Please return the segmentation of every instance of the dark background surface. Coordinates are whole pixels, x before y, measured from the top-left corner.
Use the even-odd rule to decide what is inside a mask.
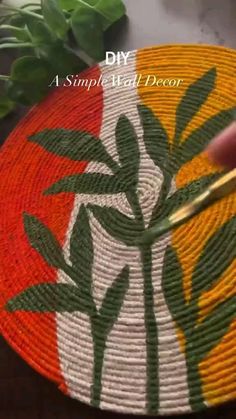
[[[133,416],[121,415],[99,411],[71,399],[61,394],[55,385],[39,375],[26,364],[8,345],[1,336],[0,338],[0,419],[123,419],[131,419]],[[159,43],[159,39],[155,34],[156,28],[150,27],[148,17],[144,23],[138,11],[133,9],[134,2],[142,7],[144,12],[148,0],[126,0],[129,10],[129,15],[132,19],[132,10],[134,10],[134,24],[123,22],[123,28],[122,33],[113,32],[109,34],[107,42],[107,49],[122,49],[126,50],[135,48],[141,46]],[[215,409],[209,409],[208,411],[194,415],[185,415],[178,418],[195,419],[236,419],[236,403],[230,403]],[[1,144],[25,112],[23,108],[10,115],[2,121],[0,121],[0,144]],[[203,8],[212,5],[225,5],[219,13],[223,13],[223,19],[225,19],[225,10],[234,3],[230,1],[207,0],[201,3]],[[7,53],[1,53],[0,72],[2,74],[6,73],[12,57]],[[189,7],[190,3],[200,7],[201,0],[187,0],[180,0],[179,5],[184,2]],[[212,32],[206,34],[213,42],[216,35],[213,27]],[[162,0],[151,0],[152,5],[160,6]],[[188,39],[189,42],[201,42],[201,39]],[[172,5],[178,3],[175,1],[167,1],[166,4]],[[197,25],[204,26],[204,22],[199,21]],[[138,30],[140,24],[141,28],[142,21],[142,31]],[[200,26],[198,35],[202,34]],[[227,35],[229,31],[228,25],[226,29]],[[145,26],[147,30],[145,42]],[[223,36],[218,40],[222,42]],[[219,43],[216,38],[214,43]],[[170,37],[166,42],[171,41]],[[138,419],[141,417],[133,417]],[[153,16],[152,21],[154,25]]]

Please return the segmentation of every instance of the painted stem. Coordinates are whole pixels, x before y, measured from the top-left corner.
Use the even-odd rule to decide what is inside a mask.
[[[192,356],[191,349],[191,341],[188,337],[187,339],[186,350],[186,358],[187,374],[189,390],[189,399],[192,410],[193,411],[197,411],[203,409],[205,406],[203,393],[202,388],[202,384],[197,358]]]
[[[154,308],[154,291],[152,281],[152,250],[150,246],[144,246],[140,249],[141,251],[142,263],[143,267],[144,287],[145,325],[146,333],[147,355],[147,382],[146,386],[147,396],[147,412],[150,414],[157,414],[159,406],[159,388],[158,365],[158,336],[156,320]]]
[[[93,340],[94,344],[93,349],[94,354],[93,377],[93,384],[91,388],[91,402],[92,406],[96,407],[100,406],[102,386],[102,375],[104,356],[106,344],[106,337],[104,336],[97,336],[97,328],[93,321],[91,321],[91,324]]]

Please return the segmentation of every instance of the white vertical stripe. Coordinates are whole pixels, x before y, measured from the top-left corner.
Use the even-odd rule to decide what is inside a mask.
[[[101,408],[116,410],[121,412],[141,414],[145,413],[146,395],[146,333],[144,323],[143,281],[141,268],[139,251],[135,248],[129,248],[109,236],[90,214],[90,223],[93,235],[94,249],[93,284],[93,294],[98,308],[101,304],[106,291],[126,263],[130,266],[130,285],[119,317],[108,337],[103,370]],[[156,302],[155,310],[157,323],[159,327],[159,366],[160,388],[160,413],[166,414],[189,410],[186,377],[186,370],[184,357],[180,350],[174,325],[164,299],[161,287],[162,265],[165,250],[170,241],[170,236],[153,248],[153,280]],[[117,152],[115,145],[115,127],[120,114],[124,113],[134,125],[142,152],[142,157],[139,180],[140,201],[147,222],[150,217],[151,211],[159,192],[157,179],[162,177],[161,173],[146,154],[143,142],[143,133],[137,111],[137,106],[139,99],[136,87],[113,87],[108,84],[104,89],[104,109],[103,122],[100,137],[110,154],[118,161]],[[57,323],[58,343],[61,367],[70,395],[85,402],[90,403],[90,390],[92,383],[93,355],[93,346],[88,316],[78,313],[57,315]],[[132,215],[131,210],[124,194],[120,194],[115,196],[95,197],[83,195],[76,196],[74,206],[68,228],[66,241],[64,249],[66,257],[68,258],[70,236],[81,202],[102,203],[116,208],[127,215]],[[118,75],[130,78],[134,77],[136,73],[136,61],[135,52],[129,56],[129,65],[118,67],[100,66],[104,77],[110,79],[111,75]],[[87,172],[108,172],[104,166],[90,162],[87,168]],[[58,272],[58,282],[67,282],[71,280],[63,272]],[[180,399],[177,405],[174,399],[178,393]],[[177,367],[173,368],[173,362],[178,359]]]

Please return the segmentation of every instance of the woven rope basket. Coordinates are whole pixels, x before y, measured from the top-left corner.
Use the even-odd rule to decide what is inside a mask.
[[[223,170],[210,164],[204,151],[211,138],[231,122],[235,100],[236,51],[222,48],[203,46],[166,46],[131,52],[127,66],[108,66],[102,64],[84,73],[79,86],[57,88],[39,105],[32,109],[11,134],[0,151],[0,292],[1,314],[0,331],[17,352],[35,369],[55,382],[62,391],[72,397],[97,407],[124,413],[162,415],[196,411],[236,398],[236,259],[236,203],[235,194],[225,198],[183,225],[159,238],[153,245],[141,245],[139,240],[144,230],[161,220],[181,204],[194,197],[220,175]]]

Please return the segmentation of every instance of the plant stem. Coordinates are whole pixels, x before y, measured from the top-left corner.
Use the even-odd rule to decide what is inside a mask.
[[[12,42],[15,43],[20,42],[16,39],[18,38],[12,37],[3,37],[1,38],[0,39],[0,43]]]
[[[151,219],[149,224],[149,228],[153,227],[156,223],[159,215],[161,211],[161,208],[168,195],[170,191],[172,179],[172,175],[170,174],[166,175],[164,175],[164,180],[161,189],[159,197],[155,206],[153,210]]]
[[[13,30],[20,33],[25,32],[25,29],[14,26],[12,25],[4,24],[0,26],[0,29]]]
[[[144,300],[145,322],[147,353],[147,381],[146,385],[147,401],[147,412],[150,414],[157,414],[159,405],[159,390],[158,367],[158,339],[157,326],[154,307],[154,291],[152,281],[152,250],[151,246],[142,245],[140,248],[142,263],[142,267],[144,283]],[[141,225],[143,230],[145,229],[144,217],[142,211],[136,191],[129,191],[126,195],[137,221]]]
[[[5,81],[7,81],[11,78],[9,76],[5,75],[0,75],[0,80]]]
[[[191,355],[191,338],[186,337],[186,342],[187,340],[186,347],[186,358],[187,372],[189,391],[189,398],[191,407],[193,411],[197,411],[203,409],[205,406],[204,402],[204,398],[202,388],[202,384],[197,358]]]
[[[94,345],[93,349],[94,355],[93,378],[93,384],[91,388],[91,402],[92,406],[97,407],[101,406],[100,405],[101,398],[102,382],[102,373],[104,357],[105,349],[106,345],[105,344],[106,338],[103,336],[97,336],[96,318],[95,320],[91,320],[91,325],[93,340],[93,345]]]
[[[32,17],[37,18],[40,20],[44,20],[43,16],[39,15],[40,14],[35,13],[32,11],[24,9],[11,6],[8,6],[4,4],[2,4],[1,3],[0,8],[7,10],[16,12],[20,14],[27,15]]]
[[[156,320],[154,308],[154,291],[152,281],[152,251],[151,246],[142,246],[141,251],[142,264],[144,281],[144,295],[145,317],[145,323],[147,347],[147,382],[146,386],[147,398],[147,412],[150,414],[157,414],[159,406],[159,389],[158,366],[158,336]]]
[[[0,44],[0,49],[17,48],[32,48],[34,47],[32,43],[19,43],[21,42],[17,43],[3,44]]]

